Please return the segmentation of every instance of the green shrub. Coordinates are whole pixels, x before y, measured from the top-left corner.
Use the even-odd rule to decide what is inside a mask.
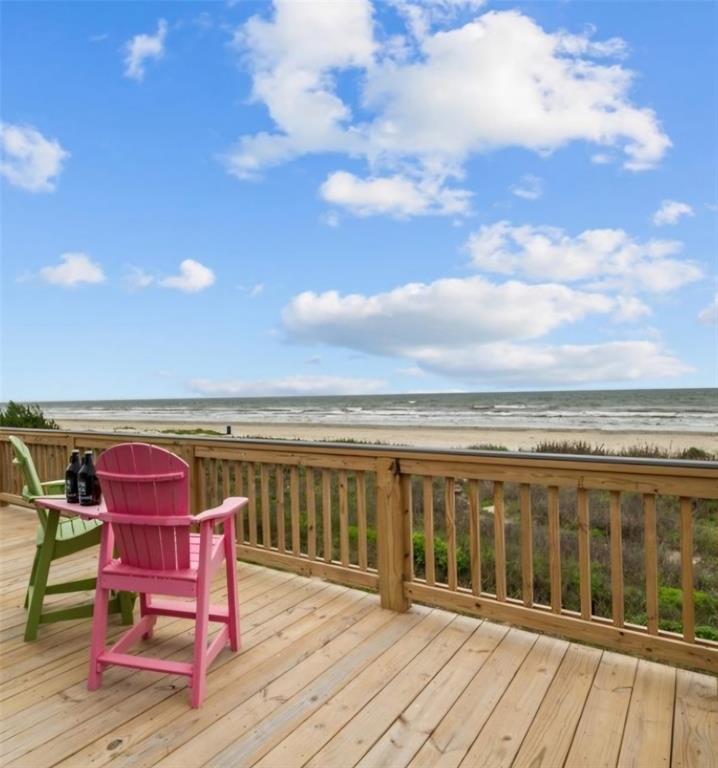
[[[48,429],[59,429],[59,425],[53,420],[45,417],[39,405],[35,404],[27,404],[17,403],[10,400],[5,408],[0,410],[0,426],[7,427]]]

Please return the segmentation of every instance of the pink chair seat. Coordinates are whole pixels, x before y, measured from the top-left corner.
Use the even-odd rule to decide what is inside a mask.
[[[189,534],[189,553],[190,563],[189,568],[174,570],[156,570],[149,572],[145,567],[126,565],[119,559],[113,560],[101,570],[101,576],[129,576],[143,578],[162,578],[185,581],[197,581],[199,573],[200,555],[200,534]],[[223,535],[213,535],[211,541],[212,556],[216,555],[224,540]]]

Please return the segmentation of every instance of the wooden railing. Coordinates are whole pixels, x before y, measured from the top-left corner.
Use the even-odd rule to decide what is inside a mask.
[[[700,611],[718,603],[714,570],[718,557],[718,463],[687,462],[462,451],[435,451],[388,447],[106,433],[0,429],[0,501],[18,502],[21,483],[12,463],[7,434],[16,433],[29,445],[42,479],[61,477],[71,448],[102,450],[119,442],[145,439],[180,454],[190,465],[193,509],[201,510],[229,495],[248,495],[251,504],[237,521],[238,558],[379,591],[383,607],[405,611],[413,600],[703,670],[718,672],[718,616],[697,625],[695,595],[700,596]],[[679,600],[679,619],[667,620],[660,607]],[[700,523],[701,541],[693,542],[696,523]]]

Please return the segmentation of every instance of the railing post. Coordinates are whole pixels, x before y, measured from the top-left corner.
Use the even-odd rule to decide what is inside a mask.
[[[410,537],[411,523],[408,505],[403,505],[402,488],[399,460],[381,457],[377,462],[377,536],[379,591],[382,607],[402,612],[409,609],[411,602],[404,592],[404,582],[410,579],[411,558]]]

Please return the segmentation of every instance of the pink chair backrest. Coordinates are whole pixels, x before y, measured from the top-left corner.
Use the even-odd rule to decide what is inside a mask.
[[[97,460],[97,469],[109,520],[115,515],[137,516],[137,523],[112,522],[120,557],[123,563],[152,570],[176,570],[190,568],[189,527],[185,525],[152,525],[151,517],[189,517],[189,468],[186,462],[174,454],[156,446],[140,443],[125,443],[113,447],[103,452]]]

